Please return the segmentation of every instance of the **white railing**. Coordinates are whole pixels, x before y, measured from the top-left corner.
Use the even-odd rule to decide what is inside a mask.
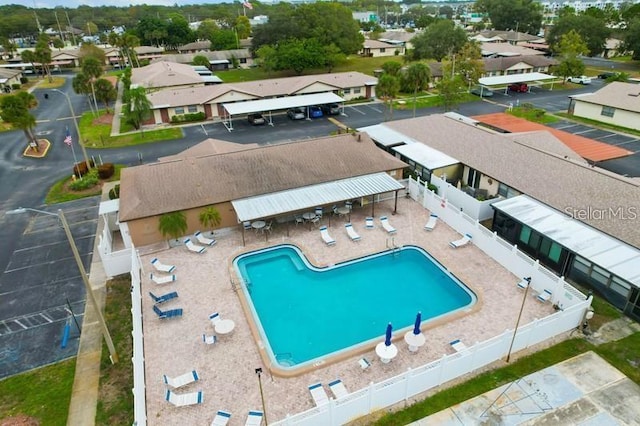
[[[313,426],[340,425],[389,406],[408,400],[416,395],[435,388],[449,381],[499,360],[506,356],[514,333],[513,330],[507,330],[500,335],[476,344],[461,352],[444,356],[440,359],[424,365],[378,383],[373,383],[342,398],[336,400],[332,399],[328,404],[291,416],[270,424],[283,426],[296,425]],[[520,351],[558,334],[574,329],[582,321],[585,310],[590,306],[591,299],[577,303],[563,311],[559,311],[543,319],[534,321],[519,328],[513,345],[512,352]]]
[[[130,259],[131,263],[131,283],[132,321],[133,355],[132,359],[133,367],[134,388],[132,389],[134,397],[134,425],[139,426],[146,426],[146,401],[144,355],[143,332],[142,304],[141,299],[141,263],[136,250],[132,246]]]
[[[112,241],[111,232],[106,225],[103,229],[102,234],[98,238],[98,250],[106,275],[112,277],[126,273],[128,273],[131,269],[131,257],[132,249],[125,249],[117,251],[112,251]]]
[[[448,202],[459,210],[461,210],[474,219],[482,221],[491,218],[493,215],[492,204],[500,200],[499,198],[492,199],[481,201],[458,189],[439,177],[431,175],[431,183],[438,188],[438,193],[442,198],[446,198]],[[418,200],[415,196],[414,199]]]

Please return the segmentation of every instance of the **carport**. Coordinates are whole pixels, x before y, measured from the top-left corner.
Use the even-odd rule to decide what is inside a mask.
[[[395,192],[394,214],[397,209],[397,191],[405,189],[401,183],[386,173],[376,173],[328,182],[235,200],[231,201],[239,223],[290,214],[300,213],[314,209],[319,206],[325,206],[368,197],[371,197],[371,216],[374,216],[375,196],[386,193]],[[289,221],[287,221],[287,236],[289,233]],[[244,244],[244,226],[243,228],[243,246]],[[361,201],[362,206],[366,203]]]
[[[268,112],[268,124],[273,126],[272,115],[272,111],[277,111],[297,107],[307,107],[315,105],[320,105],[332,103],[343,103],[344,99],[333,93],[328,92],[322,93],[275,98],[231,103],[224,103],[223,106],[224,113],[222,117],[222,122],[229,132],[233,130],[232,120],[234,115],[243,115],[247,114]],[[307,119],[308,117],[308,109],[307,111]]]
[[[503,93],[507,94],[509,85],[516,83],[526,83],[531,86],[541,86],[545,84],[551,84],[550,90],[553,90],[553,84],[557,78],[556,76],[537,72],[531,73],[515,74],[499,76],[483,77],[479,79],[479,84],[482,89],[501,89],[504,87],[505,92]]]

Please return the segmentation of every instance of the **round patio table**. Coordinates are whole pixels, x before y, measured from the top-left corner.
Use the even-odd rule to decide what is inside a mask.
[[[222,335],[231,333],[235,327],[235,324],[233,320],[229,319],[222,319],[215,324],[214,328],[216,333]]]
[[[314,219],[316,216],[315,212],[306,212],[302,214],[303,219],[308,221]]]
[[[259,230],[265,227],[267,222],[259,220],[257,221],[252,222],[251,226],[256,230]]]
[[[410,352],[416,352],[419,348],[419,347],[424,345],[426,341],[425,337],[422,333],[415,335],[412,330],[404,334],[404,339],[408,346]]]

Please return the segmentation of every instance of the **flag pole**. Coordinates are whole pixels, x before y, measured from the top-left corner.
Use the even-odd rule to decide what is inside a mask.
[[[75,169],[77,164],[78,164],[75,152],[73,145],[73,141],[70,137],[68,126],[67,127],[67,137],[69,141],[70,143],[68,144],[71,148],[74,161],[73,168],[74,176],[76,175],[76,171]],[[82,180],[82,173],[77,173],[81,176],[78,177]],[[66,141],[67,139],[65,139],[65,143]]]

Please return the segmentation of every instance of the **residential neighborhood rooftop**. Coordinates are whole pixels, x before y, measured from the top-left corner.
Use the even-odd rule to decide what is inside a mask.
[[[586,94],[575,95],[571,96],[574,99],[584,102],[607,106],[634,112],[640,112],[640,85],[632,83],[618,82],[611,82],[595,92]]]

